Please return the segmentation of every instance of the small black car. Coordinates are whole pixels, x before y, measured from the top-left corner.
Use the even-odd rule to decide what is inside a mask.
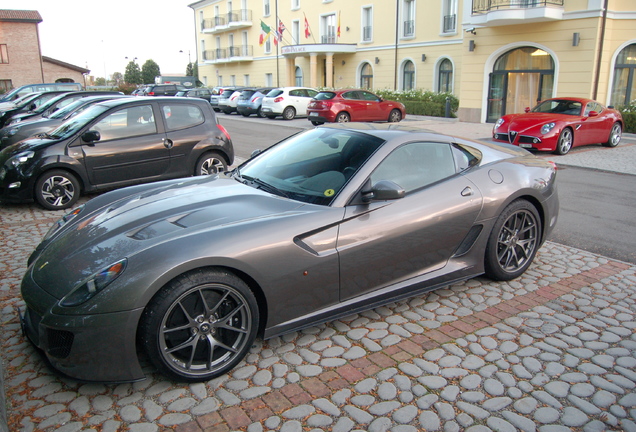
[[[180,91],[188,90],[187,88],[181,85],[173,84],[152,84],[145,87],[142,93],[137,95],[150,96],[174,96]]]
[[[35,200],[46,209],[57,210],[71,207],[82,193],[145,182],[196,175],[214,174],[225,171],[234,161],[234,152],[230,136],[218,122],[209,103],[197,98],[158,97],[154,98],[131,98],[115,99],[97,104],[65,122],[52,131],[14,144],[0,151],[0,200],[10,202],[22,202]]]

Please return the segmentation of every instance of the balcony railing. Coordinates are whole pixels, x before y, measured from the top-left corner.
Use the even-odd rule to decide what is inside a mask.
[[[335,34],[331,35],[325,35],[321,36],[321,43],[326,44],[333,44],[337,43],[336,35]]]
[[[452,32],[456,31],[456,15],[454,14],[452,15],[448,15],[444,16],[443,23],[443,32],[445,33]]]
[[[253,55],[253,46],[249,45],[244,45],[246,46],[233,46],[229,48],[229,56],[230,58],[235,57],[252,57]]]
[[[363,41],[371,41],[372,39],[372,26],[364,26],[363,29]]]
[[[229,25],[236,22],[243,22],[252,20],[252,11],[248,9],[241,9],[241,10],[229,12],[227,15],[227,20]]]
[[[226,14],[219,15],[209,19],[204,19],[201,24],[202,31],[207,30],[213,31],[218,30],[223,30],[236,25],[242,26],[240,25],[246,23],[251,26],[252,15],[252,11],[248,9],[242,9],[240,10],[232,11]]]
[[[203,53],[203,60],[210,62],[227,62],[232,61],[237,58],[245,59],[247,57],[253,57],[253,46],[249,45],[244,45],[242,46],[232,46],[228,48],[219,48],[211,50],[205,50]]]
[[[409,37],[414,36],[414,20],[408,20],[403,22],[403,36],[405,37]]]
[[[563,7],[564,3],[564,0],[473,0],[472,7],[472,14],[479,14],[486,13],[498,10],[517,9],[522,9],[539,7],[558,6]]]

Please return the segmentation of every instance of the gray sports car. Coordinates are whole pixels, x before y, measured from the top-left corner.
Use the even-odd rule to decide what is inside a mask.
[[[109,382],[138,380],[144,377],[138,356],[142,349],[163,374],[181,381],[204,381],[225,373],[241,361],[257,336],[269,338],[483,274],[500,281],[518,277],[529,267],[537,251],[556,224],[558,212],[555,165],[516,147],[486,144],[385,124],[349,124],[320,127],[297,134],[271,147],[226,174],[166,181],[120,189],[98,196],[57,221],[33,253],[21,287],[26,306],[22,320],[27,337],[44,352],[52,365],[67,375],[82,380]]]

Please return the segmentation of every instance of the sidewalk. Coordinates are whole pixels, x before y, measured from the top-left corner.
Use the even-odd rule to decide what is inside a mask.
[[[636,431],[636,266],[554,243],[544,244],[531,268],[521,278],[504,284],[480,277],[267,341],[257,340],[246,359],[229,374],[206,383],[188,384],[171,382],[147,366],[148,378],[140,382],[115,385],[87,384],[55,376],[21,335],[14,307],[23,306],[19,290],[28,255],[50,227],[64,212],[46,212],[36,205],[3,206],[0,216],[0,277],[0,339],[10,431],[191,432],[247,431],[252,432],[351,431],[390,432],[445,431],[487,432]],[[546,156],[572,164],[594,161],[589,165],[624,166],[636,145],[622,144],[615,149],[591,146],[564,156]],[[432,129],[472,138],[489,139],[491,126],[424,118],[411,120]]]

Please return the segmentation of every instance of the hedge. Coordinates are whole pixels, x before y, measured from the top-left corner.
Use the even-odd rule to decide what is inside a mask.
[[[404,104],[407,114],[441,117],[445,117],[446,109],[446,100],[449,99],[450,105],[450,117],[456,117],[455,113],[459,106],[459,100],[452,93],[438,93],[430,91],[417,90],[403,91],[386,90],[375,91],[376,93],[384,99],[395,100]]]
[[[631,133],[636,133],[636,101],[632,101],[630,105],[616,108],[621,112],[623,118],[624,124],[624,132]]]

